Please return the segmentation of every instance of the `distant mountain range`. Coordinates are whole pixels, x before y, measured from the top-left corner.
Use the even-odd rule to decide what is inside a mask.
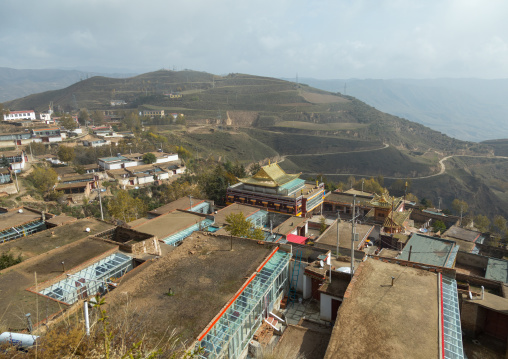
[[[115,78],[122,78],[134,75],[131,74],[87,72],[76,70],[42,69],[38,70],[24,69],[20,70],[10,68],[0,67],[0,102],[4,102],[27,96],[33,94],[51,90],[55,90],[63,88],[80,81],[98,75]]]
[[[381,111],[419,123],[458,139],[472,141],[479,141],[503,138],[508,138],[508,103],[505,98],[508,91],[508,79],[487,80],[477,79],[445,79],[423,80],[400,79],[380,80],[364,79],[366,80],[352,79],[321,80],[309,78],[300,78],[299,82],[307,84],[314,87],[355,97]],[[295,79],[286,79],[292,81]]]

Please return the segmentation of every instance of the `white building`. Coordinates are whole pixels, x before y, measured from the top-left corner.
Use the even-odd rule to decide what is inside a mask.
[[[39,116],[41,121],[42,121],[46,124],[53,124],[54,122],[51,117],[51,113],[40,113]]]
[[[12,111],[8,114],[4,114],[4,121],[20,120],[24,119],[27,120],[32,120],[32,121],[36,120],[36,118],[35,111],[31,110],[27,110],[23,111]]]
[[[100,139],[96,139],[98,140],[84,140],[83,143],[84,146],[97,147],[99,147],[109,145],[111,144],[111,142],[106,140]]]
[[[154,162],[158,164],[160,163],[164,163],[169,162],[178,161],[178,154],[171,153],[157,152],[152,152],[156,157],[156,162]]]

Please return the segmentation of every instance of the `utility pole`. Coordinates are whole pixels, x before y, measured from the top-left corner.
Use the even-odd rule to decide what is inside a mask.
[[[103,211],[102,203],[101,198],[100,180],[98,175],[97,174],[96,179],[97,179],[98,193],[100,207],[101,215],[101,220],[104,220]]]
[[[339,235],[340,229],[339,231],[340,221],[340,211],[337,211],[337,240],[336,257],[338,261],[339,253]]]
[[[362,192],[363,194],[364,184],[364,180],[362,177]]]
[[[354,274],[354,252],[355,232],[355,207],[356,195],[353,196],[352,216],[352,227],[351,246],[351,276],[355,275]]]

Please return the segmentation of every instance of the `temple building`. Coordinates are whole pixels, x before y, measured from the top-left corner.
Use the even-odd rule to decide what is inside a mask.
[[[312,182],[307,182],[299,177],[300,174],[287,174],[276,162],[262,167],[255,175],[245,178],[239,178],[239,183],[228,187],[226,200],[227,204],[238,203],[248,204],[265,209],[268,211],[293,215],[298,217],[311,215],[313,211],[318,212],[322,210],[324,194],[324,183]]]
[[[383,231],[386,233],[399,233],[404,232],[406,227],[410,225],[409,221],[410,221],[411,210],[405,210],[404,202],[403,198],[390,197],[387,193],[380,195],[375,195],[370,204],[374,210],[374,220],[381,222],[383,222]]]

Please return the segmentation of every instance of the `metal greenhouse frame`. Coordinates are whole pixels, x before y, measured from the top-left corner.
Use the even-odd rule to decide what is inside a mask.
[[[217,358],[224,357],[235,358],[239,357],[263,321],[264,317],[272,310],[275,302],[281,295],[287,286],[288,272],[288,265],[291,258],[291,254],[276,249],[262,267],[246,283],[239,294],[231,301],[210,326],[198,339],[196,349],[199,358]]]
[[[71,305],[78,300],[100,293],[104,293],[108,287],[108,281],[121,277],[127,272],[133,268],[132,258],[121,253],[115,253],[102,259],[83,269],[73,274],[67,274],[67,278],[63,279],[56,283],[38,292],[39,293],[66,303]]]

